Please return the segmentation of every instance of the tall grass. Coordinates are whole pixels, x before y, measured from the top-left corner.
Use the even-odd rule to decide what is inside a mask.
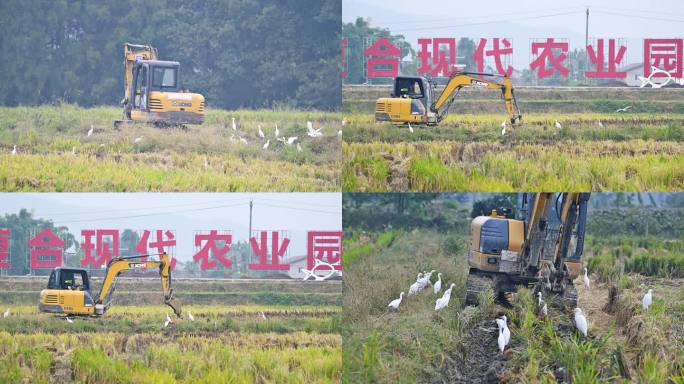
[[[266,110],[260,111],[207,111],[206,122],[199,126],[190,126],[186,129],[158,128],[147,125],[125,126],[119,130],[113,129],[113,121],[120,118],[120,109],[111,107],[83,108],[71,105],[0,108],[0,189],[7,191],[249,191],[257,190],[278,191],[330,191],[339,189],[340,140],[336,133],[341,127],[341,116],[334,113]],[[275,140],[274,129],[277,123],[282,136],[297,136],[301,144],[301,152],[293,145],[283,145]],[[316,128],[322,128],[325,137],[313,139],[306,135],[306,123],[311,120]],[[261,139],[257,133],[260,126],[272,143],[267,150],[261,148],[267,139]],[[231,117],[239,121],[239,134],[232,130]],[[14,145],[18,146],[18,156],[9,156]],[[91,126],[95,129],[92,136],[86,135]],[[236,136],[246,138],[247,144],[240,142]],[[134,142],[137,137],[143,137],[142,141]]]

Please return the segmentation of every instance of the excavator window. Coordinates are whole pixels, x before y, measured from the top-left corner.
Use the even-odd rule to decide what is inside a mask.
[[[152,88],[162,90],[177,89],[177,68],[171,67],[164,67],[158,66],[152,68]]]
[[[48,289],[74,290],[89,291],[89,281],[86,271],[76,270],[54,270],[52,273],[48,282]]]
[[[412,99],[423,98],[425,93],[423,87],[422,80],[415,78],[396,78],[395,83],[395,94],[399,97],[407,97]]]

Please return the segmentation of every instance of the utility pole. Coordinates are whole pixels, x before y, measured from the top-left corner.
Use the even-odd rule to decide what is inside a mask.
[[[589,8],[587,5],[586,9],[586,13],[585,32],[585,47],[584,45],[585,51],[585,70],[588,70],[589,64],[589,60],[588,51],[587,46],[588,48],[588,33],[589,13]],[[585,80],[589,81],[589,78]]]
[[[251,239],[252,225],[252,215],[253,205],[253,201],[251,198],[249,206],[250,210],[249,219],[249,225],[248,242],[250,237]]]

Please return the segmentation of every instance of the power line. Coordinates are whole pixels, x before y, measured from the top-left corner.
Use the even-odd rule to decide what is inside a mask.
[[[221,205],[209,207],[189,209],[183,210],[178,210],[163,212],[134,215],[112,217],[108,217],[88,219],[76,220],[63,221],[59,221],[59,224],[70,224],[82,222],[100,221],[109,220],[125,219],[134,218],[155,216],[168,214],[181,213],[201,211],[213,209],[230,207],[239,206],[245,203],[241,202],[240,203],[232,204]]]
[[[684,19],[678,19],[660,18],[648,16],[638,15],[632,15],[624,13],[615,12],[598,10],[594,12],[598,13],[626,17],[627,17],[643,19],[657,21],[664,21],[669,22],[684,23]]]
[[[416,31],[426,30],[447,29],[463,27],[507,22],[545,18],[566,15],[573,14],[584,13],[584,9],[580,11],[574,11],[532,16],[510,19],[503,19],[480,22],[467,23],[456,25],[451,25],[435,26],[425,27],[409,28],[394,30],[391,32],[395,33],[399,32]]]
[[[340,204],[325,204],[309,202],[301,203],[294,202],[290,200],[285,200],[287,201],[276,199],[272,199],[260,197],[258,197],[259,200],[275,202],[279,203],[292,204],[296,205],[300,204],[304,204],[307,206],[315,206],[333,208],[338,208],[342,205]]]
[[[580,9],[582,7],[574,6],[572,7],[567,7],[547,9],[539,10],[531,12],[511,12],[495,14],[489,14],[480,16],[474,15],[468,15],[468,19],[481,19],[493,17],[509,16],[520,15],[531,15],[531,13],[538,13],[553,12],[569,10],[571,9],[576,10]],[[377,24],[388,25],[411,24],[416,23],[416,19],[406,20],[401,20],[389,21],[381,19],[379,21],[371,18],[370,19],[371,22]],[[447,18],[431,19],[424,22],[430,22],[430,23],[446,21],[453,21],[458,19],[453,17]]]
[[[280,205],[271,204],[262,202],[261,205],[266,206],[285,209],[295,210],[300,211],[304,211],[320,213],[329,214],[340,215],[343,214],[339,211],[329,211],[312,209],[306,208],[296,207],[292,207]]]
[[[140,208],[122,208],[120,209],[112,209],[83,212],[74,211],[66,212],[51,213],[48,211],[47,213],[38,211],[37,213],[44,216],[64,216],[79,215],[97,213],[120,212],[124,212],[131,211],[140,210]],[[208,201],[197,202],[189,203],[158,206],[144,207],[145,210],[150,209],[150,210],[180,207],[201,205],[210,204],[230,202],[248,199],[247,197],[240,197],[242,198],[227,199],[223,199]]]

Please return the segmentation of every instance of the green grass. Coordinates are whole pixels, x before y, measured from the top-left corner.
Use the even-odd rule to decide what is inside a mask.
[[[82,108],[71,105],[0,108],[0,190],[11,191],[308,191],[339,191],[340,175],[340,140],[336,133],[341,127],[341,114],[318,112],[302,112],[287,110],[231,111],[208,110],[204,125],[189,125],[186,130],[175,128],[158,128],[148,125],[125,126],[119,130],[113,129],[113,121],[121,118],[121,110],[113,107]],[[276,142],[274,134],[275,123],[283,136],[297,136],[301,142],[301,153],[295,147]],[[317,127],[323,127],[324,137],[313,139],[306,136],[306,123],[309,119]],[[240,125],[239,134],[249,142],[241,144],[231,126],[233,116]],[[269,149],[261,149],[266,140],[257,136],[259,125],[271,141]],[[10,156],[13,145],[17,145],[18,155]],[[95,133],[88,138],[87,133],[92,125]],[[143,140],[135,144],[135,138],[143,136]]]
[[[409,233],[395,230],[370,234],[373,252],[346,259],[344,286],[344,309],[342,317],[343,352],[344,369],[343,383],[405,383],[428,382],[439,378],[449,356],[459,348],[461,322],[458,318],[459,301],[457,291],[461,291],[464,283],[463,269],[465,260],[459,255],[452,254],[443,247],[448,236],[430,231],[418,230]],[[386,305],[403,291],[407,294],[409,285],[415,280],[417,271],[437,269],[444,273],[443,284],[456,283],[449,309],[439,314],[434,313],[435,298],[430,287],[416,296],[405,296],[399,311],[395,313],[388,312]],[[354,243],[362,247],[367,240],[360,239],[366,235],[359,235]]]
[[[477,142],[434,141],[417,143],[343,143],[344,168],[343,191],[385,192],[397,190],[396,186],[406,186],[409,191],[514,191],[575,190],[612,191],[681,190],[684,186],[684,147],[679,143],[635,140],[622,142],[606,141],[580,141],[564,140],[555,143],[507,145],[499,143]],[[394,169],[391,174],[386,172],[378,173],[376,169]]]

